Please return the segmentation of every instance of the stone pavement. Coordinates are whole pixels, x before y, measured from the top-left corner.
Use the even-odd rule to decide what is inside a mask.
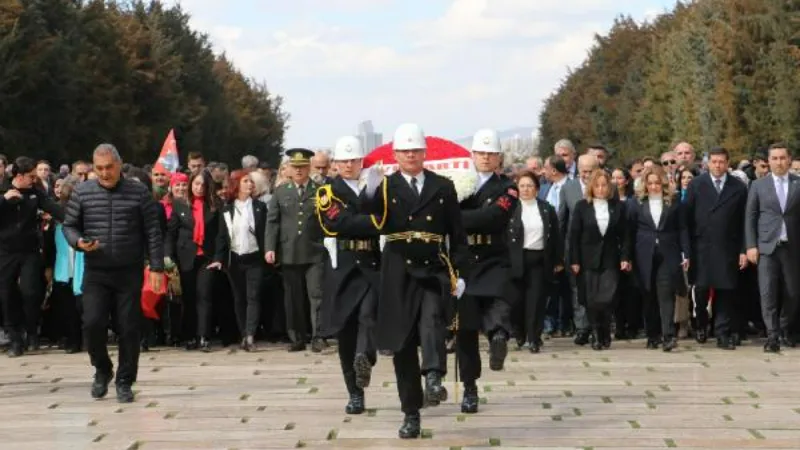
[[[800,349],[776,355],[764,355],[758,342],[731,352],[718,350],[710,343],[701,348],[686,340],[676,353],[645,350],[643,341],[615,342],[609,352],[575,348],[568,339],[547,341],[541,355],[512,350],[504,372],[491,372],[485,368],[480,388],[482,403],[480,415],[464,416],[453,402],[423,411],[424,438],[412,441],[395,439],[401,419],[390,358],[381,357],[367,395],[368,414],[347,417],[343,411],[346,399],[336,354],[332,348],[322,354],[286,352],[281,346],[267,346],[252,354],[221,349],[209,354],[170,349],[142,354],[136,403],[119,406],[111,391],[107,400],[95,401],[88,395],[92,372],[86,356],[44,351],[17,359],[0,358],[0,448],[4,450],[65,449],[128,449],[383,448],[469,449],[482,448],[615,449],[653,448],[800,449]],[[453,382],[445,383],[453,398]]]

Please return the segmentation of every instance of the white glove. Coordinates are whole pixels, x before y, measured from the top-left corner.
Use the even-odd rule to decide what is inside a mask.
[[[366,184],[365,193],[368,198],[373,198],[379,186],[383,179],[384,175],[382,166],[379,164],[375,164],[366,170]]]
[[[457,281],[456,288],[455,296],[459,299],[461,298],[464,293],[466,288],[466,284],[464,280],[460,277]]]
[[[327,249],[331,261],[331,265],[333,269],[337,269],[337,260],[338,262],[337,253],[337,239],[334,237],[327,237],[323,239],[323,246]]]

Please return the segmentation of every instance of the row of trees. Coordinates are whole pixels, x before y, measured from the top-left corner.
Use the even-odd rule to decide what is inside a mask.
[[[697,0],[676,5],[675,9],[650,23],[639,24],[628,17],[618,17],[607,36],[597,36],[585,62],[570,72],[556,92],[546,100],[540,116],[540,152],[550,155],[558,138],[566,137],[583,146],[596,142],[604,143],[614,151],[618,159],[659,154],[681,140],[686,140],[702,151],[714,146],[722,145],[739,157],[746,156],[776,140],[784,141],[795,147],[800,145],[800,0]]]
[[[126,160],[138,164],[153,163],[170,128],[175,128],[180,152],[200,151],[213,160],[233,162],[248,152],[277,163],[288,116],[282,111],[280,97],[271,95],[265,84],[246,78],[222,55],[215,55],[206,36],[191,29],[188,15],[178,7],[167,8],[158,1],[50,0],[0,0],[0,152],[12,155],[28,155],[61,163],[86,158],[98,143],[107,141],[116,144]]]

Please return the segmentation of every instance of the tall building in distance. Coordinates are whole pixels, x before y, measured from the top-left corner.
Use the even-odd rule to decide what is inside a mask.
[[[365,152],[369,153],[377,147],[383,144],[383,137],[382,133],[375,133],[371,120],[366,120],[358,125],[357,137],[361,142],[364,147]]]

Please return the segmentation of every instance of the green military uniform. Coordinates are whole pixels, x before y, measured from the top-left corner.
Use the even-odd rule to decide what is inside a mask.
[[[265,239],[265,250],[276,252],[276,264],[281,264],[285,294],[284,300],[288,333],[295,350],[302,350],[309,338],[319,338],[319,310],[322,300],[322,288],[325,252],[322,242],[322,233],[315,215],[315,199],[316,191],[320,186],[308,179],[304,185],[298,185],[291,181],[277,187],[269,203]],[[292,165],[308,165],[313,152],[303,149],[287,150]],[[307,325],[310,314],[312,329],[310,334]],[[311,310],[308,311],[306,298],[308,298]]]

